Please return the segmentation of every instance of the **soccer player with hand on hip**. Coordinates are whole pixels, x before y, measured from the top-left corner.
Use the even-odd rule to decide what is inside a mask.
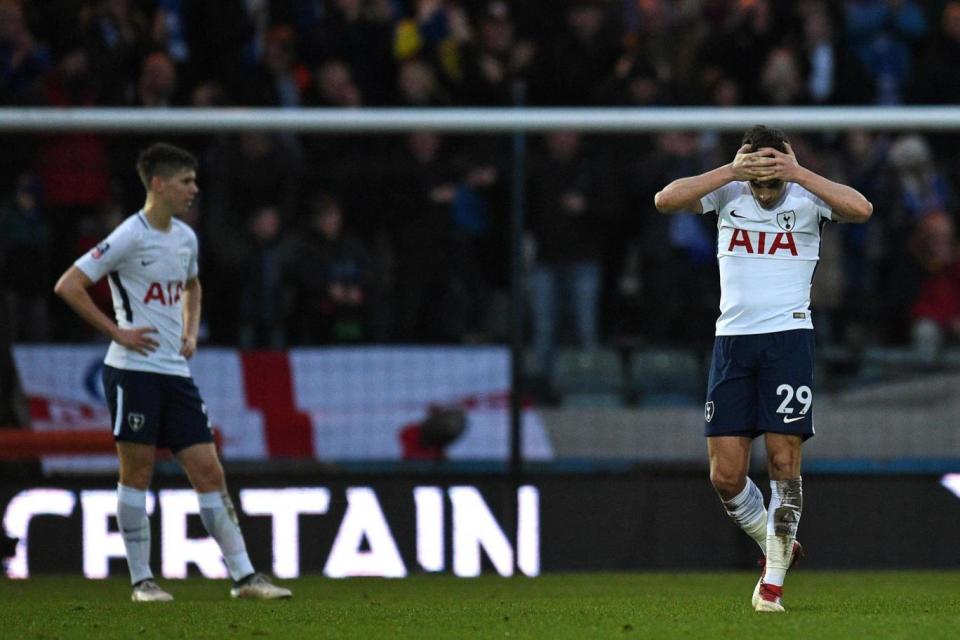
[[[781,600],[786,571],[802,550],[795,538],[802,510],[801,443],[814,435],[813,404],[814,341],[809,292],[819,255],[821,232],[826,221],[865,223],[874,211],[871,203],[855,189],[829,180],[799,165],[784,132],[757,124],[746,132],[732,162],[702,174],[675,180],[655,195],[655,207],[666,214],[688,212],[717,216],[721,300],[705,406],[705,426],[712,483],[730,517],[757,542],[764,554],[764,569],[751,600],[755,611],[784,612]],[[764,435],[771,489],[769,508],[765,507],[762,494],[747,475],[752,441]]]
[[[134,601],[168,601],[174,598],[155,583],[150,566],[151,537],[145,498],[153,475],[157,447],[169,447],[197,492],[201,519],[209,534],[217,541],[233,582],[231,597],[262,599],[290,598],[291,592],[272,583],[252,567],[229,494],[204,405],[186,362],[196,352],[201,308],[197,237],[190,227],[176,218],[187,213],[198,191],[196,179],[197,161],[188,151],[159,142],[140,153],[136,167],[147,192],[145,206],[122,223],[102,242],[75,262],[56,283],[55,290],[83,319],[112,339],[106,355],[103,378],[119,460],[119,473],[117,517],[130,570]],[[86,289],[104,277],[109,277],[116,322],[97,308]]]

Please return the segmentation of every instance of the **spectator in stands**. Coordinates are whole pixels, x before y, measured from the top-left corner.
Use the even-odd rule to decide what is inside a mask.
[[[470,145],[469,149],[462,150],[454,162],[457,169],[456,188],[450,212],[453,220],[453,267],[454,289],[459,300],[456,305],[462,311],[464,339],[473,340],[489,331],[497,331],[498,319],[492,318],[488,298],[493,287],[507,283],[502,273],[509,268],[509,259],[502,253],[509,248],[503,240],[506,235],[507,222],[501,214],[504,206],[500,181],[501,172],[495,147],[487,145]]]
[[[36,172],[41,181],[44,195],[43,207],[47,215],[51,236],[50,254],[52,258],[51,271],[65,270],[70,263],[70,257],[81,253],[89,247],[78,247],[78,231],[84,219],[95,216],[100,207],[110,200],[110,181],[107,151],[103,137],[94,133],[51,133],[41,137],[36,152]],[[66,53],[60,60],[55,71],[47,76],[44,89],[46,105],[53,107],[90,107],[98,103],[85,49],[77,48]],[[64,305],[58,303],[52,307],[54,335],[62,339],[77,335],[77,330],[87,334],[86,329]]]
[[[295,35],[293,29],[286,25],[278,25],[269,29],[264,36],[262,59],[248,70],[242,78],[238,78],[240,85],[235,93],[240,96],[243,103],[253,106],[278,106],[288,108],[297,108],[303,104],[303,94],[310,80],[308,69],[295,60]]]
[[[949,183],[935,162],[931,149],[925,138],[917,134],[905,134],[896,139],[888,153],[888,160],[895,174],[893,185],[894,195],[889,201],[893,207],[889,219],[895,233],[912,226],[923,214],[935,211],[952,211],[953,195]]]
[[[953,0],[944,4],[941,17],[939,33],[928,43],[916,68],[915,81],[911,92],[913,102],[921,104],[955,105],[960,104],[960,79],[956,73],[943,71],[960,68],[960,1]],[[943,131],[938,133],[931,141],[934,152],[955,187],[960,188],[960,158],[956,153],[960,138],[956,132]]]
[[[225,106],[226,95],[223,86],[217,80],[205,80],[198,83],[192,87],[190,97],[190,106],[197,108],[208,108]]]
[[[300,177],[303,171],[300,156],[286,145],[282,137],[266,133],[248,132],[221,141],[211,152],[209,185],[205,211],[205,229],[209,246],[211,281],[217,283],[208,296],[211,302],[207,315],[214,341],[237,343],[241,338],[240,310],[249,275],[255,267],[250,264],[257,250],[274,242],[272,229],[276,227],[280,233],[294,226],[294,219],[298,209]],[[251,222],[250,216],[256,214],[262,219]],[[270,213],[262,212],[270,204]]]
[[[393,53],[397,60],[404,60],[413,57],[419,57],[430,60],[439,68],[451,70],[459,64],[459,48],[472,37],[467,15],[458,0],[412,0],[408,5],[407,15],[399,19],[395,25]]]
[[[899,104],[903,101],[905,90],[913,71],[913,50],[927,33],[926,17],[920,4],[912,0],[846,0],[844,4],[848,42],[872,77],[876,86],[876,101],[880,104]]]
[[[805,73],[806,102],[814,105],[837,104],[862,104],[874,102],[874,87],[871,77],[857,58],[839,38],[830,13],[822,3],[811,3],[802,14],[804,42],[803,50]]]
[[[935,162],[929,146],[924,138],[916,134],[905,134],[896,139],[886,156],[890,171],[886,177],[884,196],[889,205],[883,221],[883,236],[885,251],[878,276],[885,284],[884,298],[888,304],[887,316],[892,320],[887,323],[893,332],[892,337],[899,341],[907,337],[907,328],[904,324],[903,310],[910,308],[917,286],[915,250],[911,239],[921,220],[932,213],[953,210],[952,193],[945,177]]]
[[[348,64],[342,60],[336,59],[329,59],[319,64],[314,73],[314,80],[317,106],[338,107],[360,107],[363,102],[363,95],[353,79],[351,70]]]
[[[312,188],[332,193],[342,194],[342,204],[351,214],[351,221],[361,233],[373,232],[369,227],[370,219],[376,219],[380,210],[376,205],[380,194],[369,186],[382,165],[388,161],[384,149],[389,147],[378,136],[367,134],[337,134],[333,135],[313,135],[304,137],[306,179]],[[308,96],[308,103],[315,106],[345,108],[366,106],[366,97],[354,79],[352,69],[344,59],[330,58],[316,66],[313,76],[314,81]],[[391,96],[395,96],[395,86],[387,90]]]
[[[741,94],[740,89],[736,82],[730,77],[720,73],[712,79],[706,87],[707,91],[707,101],[709,106],[724,107],[736,107],[741,105]]]
[[[464,104],[480,106],[506,106],[514,103],[514,84],[517,79],[525,77],[534,54],[534,46],[528,41],[517,41],[508,3],[502,0],[486,3],[478,16],[476,38],[462,47],[461,58],[462,75],[457,85],[458,100]]]
[[[15,192],[11,198],[0,205],[0,306],[5,305],[10,323],[9,336],[12,341],[42,342],[49,339],[49,325],[47,307],[47,295],[49,287],[49,251],[47,222],[40,207],[42,197],[39,180],[34,175],[24,174],[18,178]]]
[[[863,225],[840,225],[837,230],[843,235],[843,257],[845,289],[842,311],[841,329],[850,342],[863,341],[866,327],[875,323],[875,319],[884,313],[883,294],[879,293],[878,264],[882,258],[883,232],[884,221],[875,218]],[[841,161],[847,175],[843,181],[859,191],[872,202],[878,202],[884,185],[887,153],[890,145],[887,137],[861,130],[854,130],[846,133],[843,139],[841,154]]]
[[[911,100],[918,104],[960,104],[960,76],[955,73],[943,73],[947,69],[960,69],[960,1],[954,0],[944,4],[939,33],[927,44],[917,65]]]
[[[0,106],[37,103],[40,99],[43,75],[51,68],[50,52],[46,46],[36,42],[25,21],[22,8],[17,0],[1,0],[0,5]]]
[[[253,26],[247,13],[245,0],[217,0],[217,2],[185,2],[182,6],[183,22],[186,41],[191,57],[189,68],[190,78],[188,84],[193,84],[194,79],[215,79],[224,86],[233,86],[232,81],[241,74],[241,64],[244,50],[254,33]]]
[[[99,0],[96,4],[95,14],[85,34],[85,45],[95,83],[99,104],[115,106],[130,105],[134,100],[135,91],[134,82],[142,59],[148,47],[148,31],[146,18],[126,0]]]
[[[444,139],[430,131],[409,134],[393,165],[394,172],[388,188],[392,198],[386,204],[392,211],[394,241],[397,252],[397,318],[396,337],[405,342],[441,342],[460,341],[463,329],[463,310],[457,307],[452,288],[454,280],[454,239],[451,209],[457,194],[457,173]]]
[[[334,0],[324,4],[325,11],[319,21],[311,26],[304,35],[301,48],[304,61],[311,66],[316,66],[327,60],[335,59],[342,60],[354,72],[359,91],[365,96],[371,105],[386,105],[392,101],[396,73],[392,48],[394,11],[390,0]]]
[[[146,107],[155,108],[172,106],[177,86],[177,73],[173,62],[165,52],[154,52],[146,57],[141,66],[139,80],[137,84],[137,105]]]
[[[801,74],[799,61],[795,51],[791,47],[781,46],[772,49],[767,56],[760,74],[759,91],[760,101],[769,106],[785,106],[801,104],[805,101],[803,80]]]
[[[548,133],[544,139],[545,153],[532,164],[529,176],[530,238],[535,248],[535,258],[530,276],[530,309],[533,329],[532,344],[537,370],[543,382],[549,383],[553,372],[555,347],[561,330],[570,319],[576,346],[586,351],[596,348],[600,337],[599,308],[605,222],[609,215],[606,208],[604,183],[585,147],[580,133],[573,131]]]
[[[612,35],[607,9],[600,0],[572,0],[565,13],[565,30],[555,38],[549,40],[544,47],[539,49],[531,70],[531,96],[533,103],[545,105],[591,106],[598,104],[598,90],[611,74],[620,55],[616,37]]]
[[[740,90],[744,104],[760,104],[762,100],[757,83],[769,53],[773,48],[784,44],[774,19],[773,9],[769,0],[737,0],[726,5],[728,9],[717,29],[704,39],[698,57],[698,66],[703,69],[716,68],[736,82]]]
[[[285,23],[286,14],[285,10],[288,3],[268,0],[264,1],[258,0],[251,1],[247,0],[242,5],[248,22],[252,29],[243,48],[241,56],[241,63],[244,71],[263,59],[268,32],[273,25]]]
[[[919,355],[932,360],[946,342],[956,342],[960,335],[960,269],[954,223],[951,217],[942,211],[932,211],[918,220],[911,238],[911,251],[919,270],[916,295],[910,308],[912,343]]]
[[[153,44],[162,50],[178,65],[186,64],[190,59],[190,49],[186,35],[184,0],[156,0],[156,6],[151,25],[151,37]]]
[[[143,185],[138,175],[130,166],[129,158],[136,156],[155,141],[156,137],[153,132],[147,133],[132,133],[121,136],[111,136],[109,148],[111,163],[111,178],[113,194],[120,204],[123,211],[135,211],[142,205],[143,195]],[[151,108],[166,108],[172,106],[180,100],[177,69],[168,54],[162,51],[155,51],[144,58],[140,68],[136,97],[132,106]],[[179,145],[189,146],[184,140],[175,139]]]
[[[258,348],[279,349],[285,345],[282,316],[282,277],[283,251],[281,245],[283,231],[282,218],[278,205],[267,204],[253,209],[247,216],[246,234],[249,251],[245,267],[243,283],[240,293],[240,324],[239,347],[244,348]]]
[[[705,346],[703,335],[708,335],[716,319],[716,312],[719,302],[719,289],[715,278],[716,262],[715,225],[699,216],[646,216],[640,235],[641,280],[644,284],[644,301],[638,333],[656,341],[688,346],[697,345]],[[698,136],[688,132],[664,132],[656,136],[656,145],[642,163],[643,171],[636,179],[647,183],[636,195],[647,194],[655,180],[670,180],[685,175],[694,175],[712,163],[714,149],[701,147]],[[676,322],[676,318],[683,318],[683,322]]]
[[[365,319],[367,298],[368,260],[367,251],[358,237],[344,230],[344,217],[338,200],[323,194],[316,194],[311,199],[305,227],[292,237],[287,246],[284,267],[284,281],[291,298],[287,315],[288,335],[292,344],[323,344],[362,341],[366,336]]]
[[[659,80],[653,67],[639,60],[628,58],[622,58],[617,64],[612,75],[603,83],[598,86],[598,98],[603,104],[612,105],[637,106],[660,106],[669,102],[669,97],[667,89]]]
[[[397,83],[398,106],[416,107],[443,106],[449,105],[449,98],[439,85],[434,68],[419,58],[410,58],[400,63]]]

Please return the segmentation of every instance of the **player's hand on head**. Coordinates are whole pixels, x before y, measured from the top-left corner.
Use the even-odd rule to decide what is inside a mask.
[[[746,177],[746,162],[749,156],[749,151],[750,145],[744,143],[737,152],[731,165],[736,179],[741,180],[750,179]]]
[[[196,353],[197,347],[197,340],[195,337],[183,335],[181,339],[181,344],[180,355],[184,356],[186,359],[190,359]]]
[[[139,327],[127,329],[119,328],[113,338],[115,342],[144,356],[148,355],[159,347],[159,342],[149,334],[157,334],[158,332],[154,327]]]
[[[736,180],[741,181],[770,179],[772,176],[772,159],[762,153],[763,149],[755,152],[749,152],[750,145],[744,144],[738,151],[732,164],[733,173]]]
[[[786,152],[781,152],[772,148],[765,148],[758,151],[758,153],[763,153],[770,158],[770,166],[771,174],[766,178],[788,182],[795,181],[796,175],[800,168],[800,166],[792,149],[789,143],[785,143]]]

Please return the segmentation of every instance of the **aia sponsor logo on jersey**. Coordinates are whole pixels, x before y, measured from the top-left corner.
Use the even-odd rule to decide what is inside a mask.
[[[92,259],[97,260],[101,259],[104,254],[109,250],[110,246],[108,242],[102,242],[95,247],[91,252]]]
[[[179,304],[184,288],[184,283],[177,281],[168,281],[166,285],[156,282],[150,283],[143,300],[144,305],[153,302],[157,302],[163,306]]]
[[[742,229],[734,229],[730,241],[727,251],[734,253],[769,255],[774,256],[781,252],[788,253],[793,256],[798,256],[798,251],[792,232],[784,232],[770,233],[763,231],[750,231]],[[742,251],[735,251],[736,247],[741,247]]]

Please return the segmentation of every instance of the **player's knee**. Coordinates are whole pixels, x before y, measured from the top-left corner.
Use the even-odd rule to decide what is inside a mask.
[[[121,468],[119,482],[124,486],[143,491],[148,490],[152,477],[153,469],[152,465],[135,466],[127,465]]]
[[[193,483],[196,490],[200,492],[218,491],[224,486],[225,478],[222,467],[218,461],[212,461],[193,470],[191,477]]]
[[[794,478],[800,476],[800,458],[799,453],[789,449],[770,453],[768,457],[769,471],[771,478],[777,480],[781,480]]]
[[[741,491],[745,485],[745,478],[742,474],[732,470],[719,467],[711,468],[710,479],[711,483],[719,495],[726,500],[734,497]]]

